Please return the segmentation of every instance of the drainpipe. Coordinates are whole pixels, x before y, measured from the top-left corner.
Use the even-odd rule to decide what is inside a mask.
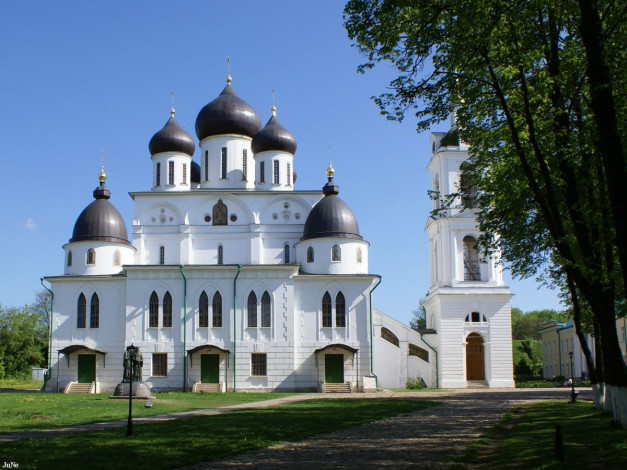
[[[50,293],[51,297],[50,313],[49,326],[49,342],[48,347],[49,351],[48,358],[48,372],[46,375],[45,373],[43,389],[45,391],[46,386],[47,382],[51,377],[51,372],[52,346],[53,324],[53,313],[54,297],[54,293],[43,283],[45,278],[40,278],[41,285]]]
[[[234,389],[233,391],[236,392],[236,362],[237,364],[236,357],[236,282],[240,273],[242,265],[238,264],[237,267],[237,273],[233,281],[233,287],[234,291],[233,296],[233,344],[234,356],[233,360],[234,364],[233,368],[234,370],[234,375],[233,379]]]
[[[187,308],[186,304],[187,296],[187,281],[183,269],[184,265],[180,265],[180,272],[183,278],[184,282],[184,312],[183,335],[183,346],[184,372],[183,387],[185,393],[187,390],[187,364],[186,357],[187,359],[186,342],[186,316]]]
[[[559,375],[563,377],[562,370],[562,365],[561,356],[562,358],[561,351],[561,342],[560,331],[565,328],[559,328],[556,330],[558,337],[558,349],[559,369]]]
[[[423,337],[423,333],[419,332],[420,337],[422,342],[426,345],[434,352],[435,356],[436,376],[436,388],[439,388],[439,379],[438,358],[438,354],[437,350],[432,347]]]
[[[379,275],[374,275],[378,277],[378,280],[374,287],[370,290],[369,295],[369,304],[370,326],[370,374],[375,377],[376,383],[376,388],[378,391],[378,378],[373,369],[373,325],[372,302],[372,293],[378,286],[382,282],[382,277]]]

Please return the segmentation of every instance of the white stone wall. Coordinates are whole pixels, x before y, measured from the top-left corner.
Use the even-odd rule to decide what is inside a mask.
[[[183,153],[173,152],[161,152],[151,156],[153,163],[153,176],[152,191],[189,191],[191,188],[191,167],[192,157]],[[173,184],[169,184],[169,162],[173,162],[174,166]],[[160,178],[159,185],[157,185],[157,164],[160,164]],[[185,173],[183,169],[184,164],[186,167]]]
[[[201,188],[216,189],[253,189],[255,182],[255,167],[251,145],[252,140],[249,136],[237,135],[219,135],[205,138],[200,144],[201,174]],[[227,148],[227,161],[226,178],[222,178],[222,147]],[[246,179],[244,179],[242,161],[244,149],[247,153],[247,166]],[[208,181],[205,177],[206,154],[208,158]]]
[[[117,274],[123,272],[123,265],[134,263],[136,249],[128,244],[99,241],[80,241],[67,244],[63,246],[65,253],[64,274],[69,275],[96,275]],[[87,254],[90,249],[95,250],[95,264],[87,264]],[[72,252],[72,265],[68,266],[69,252]],[[116,256],[119,257],[119,263],[116,265]]]

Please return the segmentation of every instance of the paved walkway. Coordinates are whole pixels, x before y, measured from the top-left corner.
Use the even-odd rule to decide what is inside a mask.
[[[245,453],[223,461],[202,463],[186,468],[195,470],[244,468],[265,469],[320,469],[417,468],[438,469],[451,467],[450,460],[463,454],[467,445],[477,439],[486,429],[495,424],[511,409],[531,402],[555,399],[569,400],[570,388],[552,389],[469,389],[446,392],[403,393],[383,392],[372,394],[301,394],[259,402],[137,418],[133,421],[135,425],[194,416],[209,416],[241,409],[263,408],[279,404],[316,398],[402,398],[406,397],[443,402],[443,405],[388,418],[383,420],[312,437],[299,442],[281,444]],[[10,442],[19,440],[102,430],[126,426],[126,420],[107,422],[28,432],[0,435],[0,442]],[[581,399],[592,399],[591,389],[579,389]]]

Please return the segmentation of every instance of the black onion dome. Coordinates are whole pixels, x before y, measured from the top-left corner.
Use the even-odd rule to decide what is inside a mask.
[[[253,108],[240,98],[230,84],[227,85],[218,97],[202,108],[196,119],[195,128],[198,139],[201,141],[207,137],[212,136],[226,134],[238,134],[248,136],[252,138],[261,128],[261,121],[257,113]]]
[[[194,161],[192,161],[191,166],[191,182],[200,184],[201,169],[199,164]]]
[[[180,126],[174,117],[174,113],[172,110],[170,118],[161,130],[156,133],[151,139],[149,143],[149,150],[152,155],[164,152],[177,152],[192,156],[195,150],[195,144],[191,136],[184,130]]]
[[[306,220],[301,240],[326,237],[339,237],[357,239],[363,239],[359,234],[359,228],[354,214],[345,202],[337,196],[339,188],[333,181],[332,175],[327,184],[323,187],[324,197],[313,207]]]
[[[297,147],[296,141],[293,135],[283,127],[273,113],[265,127],[254,136],[251,144],[251,148],[254,154],[269,150],[282,151],[294,155]]]
[[[102,180],[99,186],[93,193],[95,200],[82,211],[75,224],[72,237],[69,242],[90,241],[102,241],[122,243],[130,245],[127,235],[127,231],[124,220],[120,213],[108,200],[110,197],[110,192],[105,186]]]

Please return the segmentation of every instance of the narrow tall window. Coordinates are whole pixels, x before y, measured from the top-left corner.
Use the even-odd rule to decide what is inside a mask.
[[[221,152],[221,178],[226,180],[227,176],[227,149],[226,147],[222,147]]]
[[[170,185],[174,185],[174,163],[173,161],[169,161],[168,164],[168,184]]]
[[[284,262],[285,264],[289,264],[290,262],[290,251],[289,246],[290,245],[286,244],[284,246]]]
[[[471,236],[465,236],[463,239],[463,250],[464,272],[464,280],[469,281],[480,281],[480,273],[478,255],[476,247],[477,240]]]
[[[345,299],[343,293],[338,291],[335,301],[336,326],[337,327],[345,327],[346,325]]]
[[[273,180],[274,184],[279,184],[280,180],[279,169],[279,162],[278,160],[274,160],[273,163]]]
[[[72,252],[71,249],[68,253],[67,260],[67,265],[68,267],[72,266]]]
[[[242,179],[247,182],[247,149],[243,149],[242,162]]]
[[[361,248],[357,248],[356,259],[357,263],[362,263],[362,253]]]
[[[264,353],[252,353],[251,356],[251,376],[267,376],[267,355]]]
[[[98,294],[94,293],[91,298],[90,313],[90,328],[99,328],[99,299]]]
[[[164,246],[160,246],[159,253],[159,264],[164,265],[165,263],[165,248]]]
[[[209,163],[208,152],[206,149],[205,153],[204,164],[205,162],[204,169],[204,180],[207,181],[209,180]]]
[[[199,299],[199,327],[208,327],[208,309],[209,303],[207,294],[203,291]]]
[[[477,192],[472,173],[467,172],[463,172],[460,177],[460,185],[461,199],[462,205],[466,208],[473,208],[476,206]]]
[[[263,162],[260,162],[260,170],[259,181],[260,183],[264,183],[265,181],[265,162],[261,161]]]
[[[172,298],[168,290],[164,296],[163,303],[163,318],[162,327],[172,327]]]
[[[96,254],[94,249],[89,249],[87,253],[87,259],[86,264],[89,265],[94,265],[95,263]]]
[[[113,264],[117,266],[121,265],[121,255],[119,250],[116,250],[114,253],[113,260]]]
[[[152,353],[152,376],[163,376],[163,377],[167,376],[167,353]]]
[[[287,182],[287,186],[291,186],[291,165],[288,161],[287,165],[286,178]]]
[[[314,262],[314,250],[311,246],[307,248],[307,263],[311,263]]]
[[[251,292],[248,297],[247,314],[247,326],[250,328],[257,328],[257,298],[254,292]]]
[[[183,163],[182,172],[182,184],[187,184],[187,164],[185,163]]]
[[[223,254],[224,250],[223,249],[223,245],[218,245],[218,257],[217,264],[222,265],[224,261],[223,258]]]
[[[325,292],[322,301],[322,327],[332,327],[332,305],[331,298],[328,292]]]
[[[332,261],[341,261],[341,253],[340,248],[338,245],[334,245],[332,248]]]
[[[261,303],[261,328],[267,328],[271,326],[271,299],[269,294],[266,290],[262,296]]]
[[[153,291],[150,298],[149,305],[149,327],[154,328],[158,327],[158,320],[159,300],[158,295]]]
[[[220,293],[216,292],[213,297],[212,308],[212,312],[213,328],[222,328],[222,298]]]
[[[155,186],[160,186],[161,182],[161,164],[158,162],[156,165],[156,182]]]
[[[79,296],[77,304],[77,328],[86,328],[86,298],[82,292]]]

